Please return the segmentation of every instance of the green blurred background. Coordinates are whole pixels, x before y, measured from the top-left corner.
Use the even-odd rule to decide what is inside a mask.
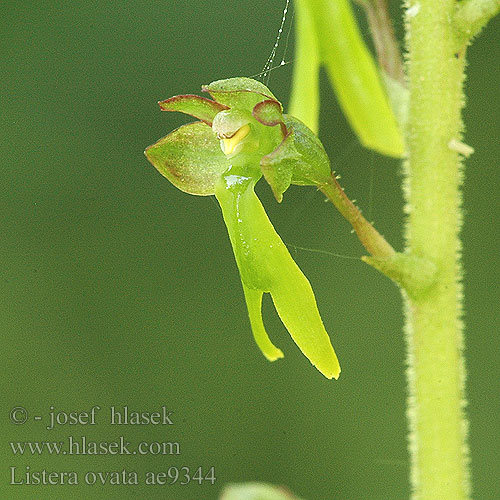
[[[1,304],[2,358],[1,362],[2,426],[0,498],[4,499],[216,499],[224,483],[253,480],[284,484],[306,500],[408,498],[405,407],[404,347],[400,296],[395,286],[360,261],[301,250],[291,251],[315,288],[320,310],[344,368],[339,381],[327,381],[301,356],[267,300],[265,318],[275,343],[285,351],[286,359],[269,364],[254,345],[247,317],[241,286],[220,212],[213,198],[186,196],[161,177],[142,155],[145,147],[189,119],[181,115],[161,113],[155,101],[180,93],[197,93],[201,85],[220,78],[255,75],[262,69],[274,42],[285,2],[169,1],[77,2],[3,2],[0,8],[1,47]],[[493,500],[500,489],[498,302],[498,195],[500,39],[498,18],[470,48],[467,84],[466,139],[477,151],[466,164],[464,241],[469,412],[475,499]],[[399,164],[363,150],[347,126],[323,74],[321,136],[346,189],[394,245],[401,249],[402,202]],[[258,192],[285,243],[357,258],[364,252],[346,224],[313,188],[290,188],[282,205],[275,204],[269,189],[262,184]],[[9,468],[57,471],[165,471],[170,466],[216,467],[217,484],[158,486],[9,486]],[[7,441],[64,440],[70,435],[110,441],[122,435],[130,441],[179,441],[181,456],[13,457]],[[19,405],[46,418],[50,406],[67,411],[84,411],[100,404],[99,426],[65,426],[51,432],[33,420],[17,427],[8,421],[9,409]],[[106,424],[109,405],[152,411],[164,405],[174,412],[174,426],[132,426],[117,428]],[[291,63],[271,73],[270,88],[286,104],[290,95]],[[294,59],[292,35],[285,60]]]

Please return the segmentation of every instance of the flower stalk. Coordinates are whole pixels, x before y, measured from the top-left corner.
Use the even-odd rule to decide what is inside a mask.
[[[332,174],[326,183],[318,187],[335,206],[348,222],[349,222],[356,233],[360,241],[368,252],[374,257],[382,259],[387,259],[391,257],[395,254],[395,250],[375,228],[362,214],[361,212],[348,197],[338,182],[334,174]]]

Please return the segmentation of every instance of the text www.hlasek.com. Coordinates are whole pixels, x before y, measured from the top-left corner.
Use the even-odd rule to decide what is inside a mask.
[[[116,441],[97,441],[89,440],[84,436],[77,437],[69,436],[67,441],[44,441],[22,442],[9,442],[13,455],[127,455],[180,455],[180,444],[176,442],[159,441],[153,442],[140,441],[135,447],[121,435]]]

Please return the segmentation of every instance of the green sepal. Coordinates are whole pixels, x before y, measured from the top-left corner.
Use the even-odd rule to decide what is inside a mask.
[[[231,484],[226,485],[222,491],[220,500],[299,500],[299,498],[294,495],[288,490],[283,487],[264,483],[254,482],[247,482],[249,483]]]
[[[319,139],[307,126],[297,119],[283,114],[283,124],[287,132],[281,144],[273,151],[263,157],[260,162],[262,173],[272,189],[274,195],[278,202],[282,202],[283,194],[291,184],[302,185],[313,185],[320,186],[328,181],[331,174],[329,160],[327,155]]]
[[[266,292],[270,293],[279,316],[298,347],[317,369],[327,378],[338,378],[340,371],[339,363],[321,319],[311,285],[292,258],[286,247],[269,220],[265,211],[254,191],[254,186],[257,178],[236,174],[229,170],[217,184],[215,194],[222,210],[246,295],[250,296],[252,327],[257,326],[257,331],[253,333],[257,340],[267,337],[262,323],[255,311],[260,294]],[[253,290],[255,293],[248,295],[247,289]],[[264,354],[269,355],[266,347]]]
[[[178,95],[163,101],[159,101],[158,103],[162,111],[172,111],[181,112],[192,116],[204,122],[211,127],[214,118],[219,112],[227,108],[226,106],[206,98],[195,95]]]
[[[202,86],[202,91],[207,92],[219,103],[232,108],[237,108],[245,110],[251,110],[259,102],[270,99],[277,101],[277,100],[268,88],[262,83],[252,79],[244,77],[233,78],[215,81],[207,85]]]
[[[179,189],[190,194],[199,195],[213,195],[215,191],[215,186],[220,177],[230,166],[229,161],[221,150],[220,144],[211,128],[203,122],[195,122],[180,127],[145,150],[145,154],[148,160],[154,165],[157,170]]]
[[[327,182],[331,174],[330,162],[327,154],[319,138],[302,122],[296,118],[285,114],[284,119],[285,126],[293,135],[293,147],[300,156],[302,161],[296,163],[293,173],[292,184],[301,185],[314,185],[319,186]]]

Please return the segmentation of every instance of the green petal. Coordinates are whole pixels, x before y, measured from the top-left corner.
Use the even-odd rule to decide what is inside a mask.
[[[157,169],[163,175],[178,188],[190,194],[199,195],[214,195],[216,183],[222,174],[228,169],[230,165],[226,157],[221,150],[219,141],[210,127],[201,121],[182,126],[146,149],[145,153],[148,159]]]
[[[219,138],[230,138],[243,126],[251,121],[251,117],[250,113],[242,111],[238,109],[227,109],[217,114],[212,125],[212,129]]]
[[[268,88],[262,83],[252,79],[243,77],[234,78],[216,81],[202,87],[202,91],[207,92],[219,103],[230,107],[234,107],[249,111],[258,103],[267,99],[277,100]]]
[[[181,112],[192,116],[202,121],[211,126],[214,118],[216,114],[225,109],[227,109],[227,107],[209,99],[195,95],[178,95],[158,103],[160,107],[163,111],[172,111]]]
[[[254,192],[255,179],[239,175],[232,175],[230,170],[216,186],[216,196],[221,206],[244,288],[253,290],[249,311],[254,320],[252,327],[257,326],[257,330],[254,334],[256,338],[262,339],[261,319],[256,319],[257,298],[261,297],[262,292],[270,292],[279,315],[296,344],[326,378],[338,377],[340,370],[338,361],[319,314],[313,292],[308,281],[291,257],[286,247],[272,225],[262,205]]]
[[[253,334],[256,343],[266,358],[271,362],[284,357],[283,353],[280,349],[273,345],[265,329],[262,318],[262,309],[261,311],[263,291],[261,291],[250,289],[243,284],[244,293]]]
[[[256,104],[252,111],[254,118],[264,125],[269,126],[275,126],[279,124],[283,123],[282,108],[281,104],[275,100],[269,99],[260,102]]]

